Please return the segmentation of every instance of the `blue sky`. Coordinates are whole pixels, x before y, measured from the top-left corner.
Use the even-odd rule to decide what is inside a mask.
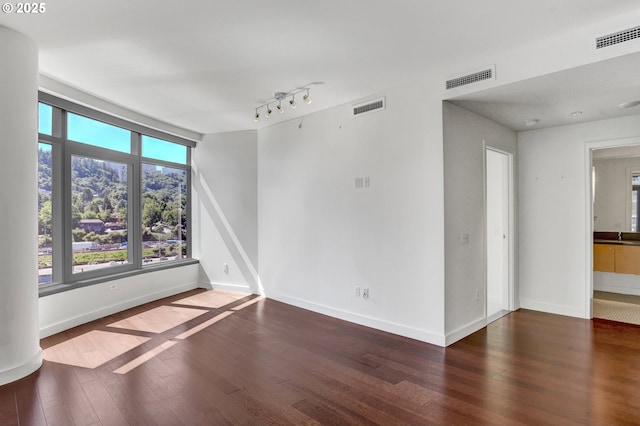
[[[67,113],[67,125],[68,139],[99,147],[127,153],[131,153],[131,132],[125,129],[71,113]],[[187,163],[187,150],[186,146],[147,136],[142,134],[142,157],[183,164]],[[39,102],[39,133],[52,135],[52,107]]]

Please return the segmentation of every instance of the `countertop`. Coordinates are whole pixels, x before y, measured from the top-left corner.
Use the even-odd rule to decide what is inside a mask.
[[[594,244],[606,244],[621,245],[625,245],[640,246],[640,241],[636,240],[614,240],[598,239],[594,239]]]

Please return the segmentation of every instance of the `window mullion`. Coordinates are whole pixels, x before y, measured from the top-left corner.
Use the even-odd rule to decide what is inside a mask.
[[[132,261],[136,266],[136,268],[142,268],[142,245],[141,241],[142,237],[141,224],[141,173],[140,158],[136,157],[133,166],[130,192],[132,195],[132,199],[130,203],[130,216],[131,220],[128,226],[128,231],[129,253],[132,257]]]

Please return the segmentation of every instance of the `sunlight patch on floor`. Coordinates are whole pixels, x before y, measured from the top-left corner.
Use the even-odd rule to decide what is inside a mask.
[[[43,358],[48,361],[77,366],[92,369],[101,365],[148,341],[150,338],[138,336],[94,330],[66,341],[60,343],[48,348],[43,351]]]
[[[116,322],[109,325],[111,327],[139,331],[155,333],[161,333],[177,326],[208,312],[207,310],[169,306],[160,306],[158,307]]]
[[[211,290],[187,297],[174,302],[174,304],[187,305],[197,307],[215,308],[214,309],[220,308],[250,295],[251,294],[216,290]]]

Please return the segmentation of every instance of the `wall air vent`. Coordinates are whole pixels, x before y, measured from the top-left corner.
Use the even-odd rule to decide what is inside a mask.
[[[640,38],[640,26],[621,31],[611,34],[602,36],[596,38],[596,49],[599,49],[615,45],[636,39]]]
[[[446,90],[475,83],[482,81],[487,80],[495,79],[495,67],[490,67],[477,72],[466,75],[450,79],[446,81]]]
[[[385,108],[385,97],[379,99],[356,105],[353,105],[353,115],[355,116],[360,115],[378,110]]]

